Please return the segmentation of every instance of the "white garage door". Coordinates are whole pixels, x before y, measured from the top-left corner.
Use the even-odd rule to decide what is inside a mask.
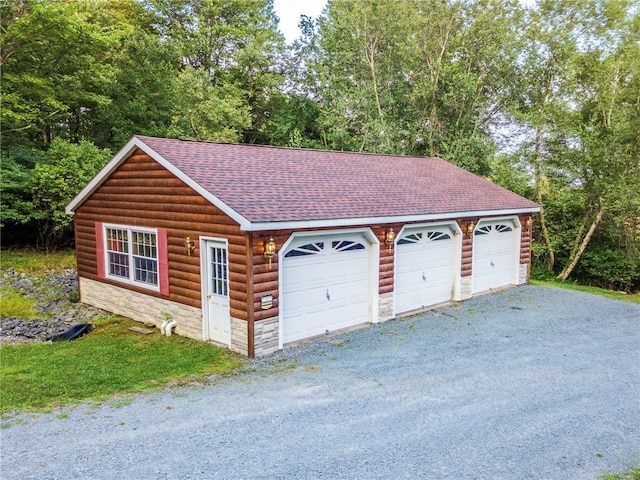
[[[514,283],[514,276],[517,251],[515,236],[517,232],[510,221],[504,221],[492,223],[481,224],[475,229],[473,243],[473,293],[482,292]]]
[[[454,238],[451,230],[447,227],[431,228],[406,230],[397,241],[396,252],[396,262],[394,288],[395,292],[395,309],[398,314],[451,300],[454,282],[455,256],[456,252]]]
[[[282,275],[282,342],[286,343],[370,321],[369,315],[371,296],[371,263],[370,259],[371,249],[367,240],[360,234],[330,235],[295,239],[284,254]]]

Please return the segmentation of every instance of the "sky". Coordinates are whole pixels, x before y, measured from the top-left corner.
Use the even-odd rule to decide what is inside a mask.
[[[291,44],[294,40],[300,36],[301,32],[298,26],[300,15],[306,15],[315,18],[320,15],[328,0],[274,0],[274,8],[276,15],[280,18],[279,29],[285,37],[287,43]]]

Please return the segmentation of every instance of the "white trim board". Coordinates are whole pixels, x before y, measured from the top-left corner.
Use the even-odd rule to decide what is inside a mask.
[[[318,220],[313,220],[278,222],[249,222],[246,230],[251,231],[258,231],[317,228],[354,226],[363,225],[437,221],[438,220],[452,220],[466,218],[483,217],[489,215],[500,218],[506,216],[521,214],[537,213],[541,210],[538,206],[532,208],[457,212],[417,215],[377,217],[349,218]]]

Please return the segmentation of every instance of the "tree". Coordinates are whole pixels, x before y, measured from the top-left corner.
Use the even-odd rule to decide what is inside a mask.
[[[616,207],[620,198],[631,199],[630,207],[638,204],[632,200],[640,189],[640,72],[640,32],[629,19],[623,3],[612,2],[602,6],[608,10],[602,12],[608,28],[605,35],[600,36],[594,48],[581,55],[577,73],[576,97],[578,104],[573,132],[578,141],[577,147],[561,158],[563,167],[580,183],[585,194],[581,223],[571,250],[569,260],[558,276],[562,281],[567,279],[581,258],[606,212]],[[640,216],[640,210],[635,209],[635,217]],[[627,211],[633,215],[633,207]]]
[[[322,113],[321,124],[328,143],[332,148],[389,152],[443,157],[474,172],[485,175],[489,173],[489,161],[495,151],[487,130],[503,97],[502,79],[510,78],[518,40],[516,33],[521,14],[517,2],[500,2],[488,0],[473,3],[460,1],[449,2],[408,0],[355,2],[336,0],[329,3],[326,15],[320,20],[315,61],[310,67],[320,79],[316,90]]]
[[[278,67],[284,47],[284,38],[277,31],[276,19],[272,6],[272,0],[147,0],[144,5],[157,15],[157,27],[162,35],[176,42],[187,70],[197,71],[198,83],[201,87],[206,79],[212,88],[208,91],[214,95],[213,105],[220,101],[227,106],[233,105],[241,116],[248,112],[250,116],[250,123],[243,122],[242,139],[251,144],[262,135],[269,112],[270,98],[279,93],[279,89],[285,78]],[[189,118],[185,117],[178,122],[189,123]],[[178,103],[184,105],[186,99],[178,99]],[[238,126],[236,122],[229,127],[233,130]],[[184,79],[193,73],[186,73]],[[243,103],[239,104],[237,99],[242,99]],[[209,111],[209,116],[216,114]]]
[[[228,142],[239,142],[243,129],[250,127],[251,121],[248,105],[244,101],[243,92],[233,84],[216,86],[212,86],[205,71],[187,67],[178,77],[175,82],[175,95],[177,102],[173,109],[173,116],[171,125],[167,132],[170,137],[187,138]]]
[[[117,34],[102,27],[93,17],[100,16],[100,8],[106,2],[49,2],[34,0],[27,0],[12,4],[11,19],[2,35],[3,100],[2,117],[2,134],[5,144],[32,142],[48,145],[57,135],[76,141],[89,135],[89,126],[86,120],[88,114],[95,109],[110,104],[110,99],[105,93],[114,69],[108,61],[108,54],[113,48],[113,42],[117,40]]]
[[[100,149],[91,143],[83,140],[77,144],[73,144],[61,139],[55,139],[46,153],[44,162],[37,164],[34,169],[31,185],[32,193],[32,208],[30,220],[34,220],[38,223],[39,231],[39,245],[48,251],[59,246],[59,242],[69,235],[73,221],[73,217],[65,213],[66,206],[91,180],[108,161],[112,153],[107,149]]]
[[[512,165],[522,166],[531,172],[533,197],[541,206],[540,227],[535,236],[545,247],[535,249],[544,256],[544,263],[551,272],[557,267],[558,278],[566,280],[576,268],[584,253],[604,258],[630,259],[632,264],[638,259],[638,235],[629,227],[639,215],[637,196],[639,181],[639,113],[640,85],[637,66],[640,61],[638,11],[626,0],[596,0],[588,2],[573,0],[546,0],[536,3],[528,12],[527,47],[518,61],[518,73],[507,109],[511,119],[528,137],[511,157]],[[613,255],[596,253],[607,251],[618,252]]]

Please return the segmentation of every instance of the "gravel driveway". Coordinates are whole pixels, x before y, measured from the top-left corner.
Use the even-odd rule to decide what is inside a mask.
[[[416,316],[318,340],[253,363],[254,370],[206,387],[183,388],[136,397],[130,404],[85,405],[60,412],[27,417],[1,430],[2,479],[400,479],[600,479],[603,472],[618,472],[640,463],[640,306],[571,291],[525,286],[496,293]]]

